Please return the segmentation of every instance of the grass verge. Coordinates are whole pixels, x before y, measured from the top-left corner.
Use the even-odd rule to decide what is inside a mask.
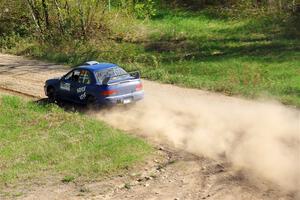
[[[34,102],[26,102],[17,97],[11,96],[0,96],[0,186],[4,186],[5,183],[12,183],[17,180],[24,180],[30,178],[36,178],[54,174],[63,177],[65,182],[81,177],[92,179],[98,178],[104,175],[108,175],[129,167],[142,160],[153,151],[151,146],[144,141],[121,131],[112,128],[104,123],[76,113],[69,113],[54,105],[41,106]]]

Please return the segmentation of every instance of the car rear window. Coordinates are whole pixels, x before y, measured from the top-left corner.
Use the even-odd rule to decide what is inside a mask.
[[[111,80],[116,80],[124,78],[124,76],[129,76],[129,75],[125,70],[120,67],[112,67],[107,69],[96,71],[95,74],[97,81],[97,82],[102,83],[105,78],[107,77],[111,77]]]

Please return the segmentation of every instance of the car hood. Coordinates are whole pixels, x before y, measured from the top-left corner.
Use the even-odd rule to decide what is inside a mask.
[[[54,77],[56,78],[48,79],[46,82],[46,84],[58,82],[61,78],[62,77]]]

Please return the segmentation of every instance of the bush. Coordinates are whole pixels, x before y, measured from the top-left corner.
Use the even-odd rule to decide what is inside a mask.
[[[157,9],[155,7],[155,2],[152,0],[147,0],[144,2],[140,2],[135,4],[134,8],[135,14],[138,18],[142,18],[142,19],[154,17],[157,13]]]

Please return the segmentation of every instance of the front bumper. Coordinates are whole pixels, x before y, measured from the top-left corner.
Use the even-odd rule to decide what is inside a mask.
[[[44,92],[45,96],[49,95],[47,93],[47,85],[44,85]]]

